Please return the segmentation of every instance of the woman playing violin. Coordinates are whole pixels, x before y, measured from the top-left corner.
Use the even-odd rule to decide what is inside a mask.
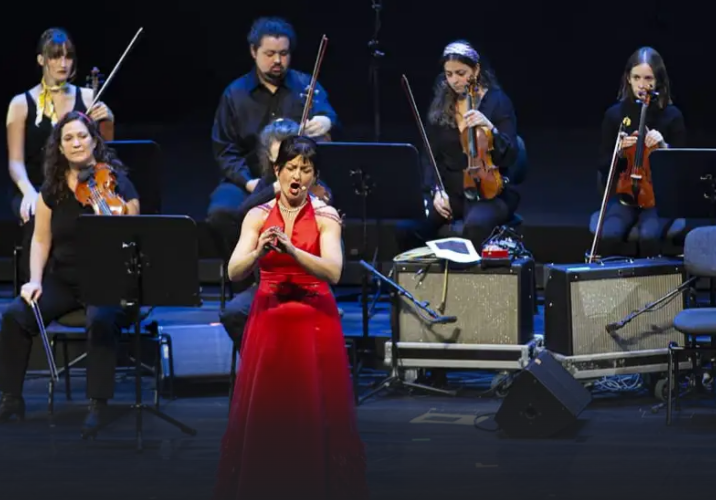
[[[641,106],[638,99],[646,97],[647,91],[656,91],[647,109],[644,144],[646,148],[686,147],[686,131],[682,112],[672,103],[670,82],[662,56],[651,47],[642,47],[631,55],[626,64],[618,97],[619,101],[606,111],[602,126],[602,146],[599,170],[605,185],[609,173],[614,147],[620,128],[627,118],[619,148],[621,152],[636,145],[640,120]],[[655,256],[660,253],[661,241],[673,221],[658,218],[655,207],[643,208],[623,204],[616,200],[611,200],[604,217],[600,250],[605,255],[614,254],[619,244],[623,242],[633,227],[638,224],[639,234],[639,252],[642,257]],[[620,158],[614,176],[618,176],[627,167],[625,158]]]
[[[425,239],[432,238],[439,228],[449,222],[460,219],[464,221],[463,235],[472,241],[478,252],[495,227],[508,222],[519,204],[519,195],[507,185],[497,196],[489,199],[471,199],[467,197],[464,179],[468,161],[462,138],[467,133],[465,128],[478,127],[492,135],[492,147],[489,153],[492,162],[504,176],[507,169],[517,158],[516,118],[511,100],[501,89],[494,75],[485,65],[477,51],[467,41],[456,41],[448,45],[444,50],[441,62],[443,73],[438,79],[432,103],[429,110],[426,131],[445,190],[441,189],[431,165],[426,171],[426,178],[430,184],[432,199],[428,217],[428,235],[424,235]],[[473,88],[475,101],[472,109],[468,109],[466,90]]]
[[[41,82],[24,93],[14,96],[8,107],[6,124],[9,174],[16,187],[12,202],[13,213],[24,223],[23,249],[28,250],[32,233],[32,218],[35,212],[39,188],[43,181],[44,147],[55,123],[70,111],[86,112],[93,99],[92,90],[75,86],[70,83],[77,71],[77,59],[75,45],[64,30],[51,27],[40,36],[36,52],[36,61],[42,73]],[[95,121],[114,120],[113,112],[104,104],[98,101],[88,115]],[[23,271],[27,273],[26,262]]]
[[[11,303],[2,316],[0,331],[0,423],[16,416],[22,420],[25,410],[22,389],[32,342],[31,337],[38,329],[30,303],[36,300],[45,324],[84,306],[79,302],[78,277],[76,266],[76,220],[81,213],[94,213],[92,208],[84,206],[76,200],[74,193],[82,171],[102,163],[113,166],[116,177],[116,193],[126,202],[126,213],[132,215],[139,213],[138,193],[123,171],[122,165],[107,149],[94,121],[82,113],[73,110],[59,120],[47,143],[45,165],[45,180],[38,198],[30,255],[30,279],[22,288],[20,296]],[[87,395],[91,401],[87,418],[84,425],[87,432],[98,425],[108,399],[113,398],[116,360],[115,341],[121,327],[130,324],[131,320],[122,308],[86,306],[88,344],[87,353]]]

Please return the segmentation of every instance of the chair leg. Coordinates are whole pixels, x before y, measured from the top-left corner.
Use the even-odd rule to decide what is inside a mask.
[[[68,401],[72,400],[71,389],[71,376],[70,371],[71,365],[69,359],[69,349],[67,341],[62,341],[62,345],[64,362],[64,374],[65,388],[66,398]]]
[[[159,336],[154,337],[155,343],[155,367],[154,371],[155,377],[154,399],[155,407],[158,411],[160,408],[160,390],[161,376],[160,378],[161,370],[161,357],[162,345]]]
[[[351,371],[352,381],[354,396],[354,401],[357,406],[359,404],[358,387],[359,370],[358,363],[357,346],[355,341],[351,339],[349,343],[350,354],[351,364]]]
[[[233,342],[232,355],[230,374],[229,402],[231,404],[233,397],[236,379],[237,364],[238,352],[238,347],[236,346],[236,342]],[[230,410],[230,404],[228,409]]]
[[[13,284],[14,296],[19,296],[21,287],[20,278],[20,255],[22,251],[22,246],[15,245],[13,252]]]
[[[169,383],[169,394],[168,399],[172,400],[175,398],[173,382],[174,380],[173,352],[173,347],[170,335],[162,335],[162,342],[163,346],[167,351],[167,356],[166,354],[167,362],[168,374],[164,374],[168,377]]]
[[[666,414],[666,424],[667,426],[671,424],[672,416],[672,401],[673,393],[672,389],[674,382],[674,375],[675,365],[678,366],[679,360],[678,356],[675,352],[674,348],[670,345],[668,348],[667,389]],[[678,387],[677,389],[677,395],[678,393]]]
[[[48,416],[51,420],[54,415],[54,381],[51,376],[48,383]]]
[[[227,272],[227,264],[223,261],[220,272],[220,310],[222,311],[225,309],[226,299],[227,282],[226,278]]]

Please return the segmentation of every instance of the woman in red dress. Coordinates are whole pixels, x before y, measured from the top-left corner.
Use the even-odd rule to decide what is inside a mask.
[[[250,211],[243,222],[240,239],[229,262],[229,273],[232,280],[244,279],[258,264],[261,272],[259,287],[252,306],[241,347],[241,360],[227,429],[223,440],[215,496],[215,500],[286,500],[292,498],[318,500],[362,500],[368,498],[363,444],[358,432],[347,356],[338,309],[329,286],[338,282],[342,270],[341,221],[335,209],[308,196],[309,189],[317,181],[318,169],[316,143],[301,136],[286,139],[281,144],[274,169],[281,188],[275,199]]]

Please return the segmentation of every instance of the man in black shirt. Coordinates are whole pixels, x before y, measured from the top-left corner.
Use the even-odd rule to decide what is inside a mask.
[[[291,54],[296,45],[296,36],[291,24],[279,18],[261,18],[254,22],[248,36],[251,54],[255,61],[255,68],[233,82],[225,89],[216,112],[212,133],[213,151],[223,176],[222,180],[211,196],[207,221],[218,239],[223,260],[228,260],[239,238],[240,226],[239,206],[258,186],[262,176],[261,163],[258,152],[258,134],[269,122],[282,117],[300,122],[304,105],[303,94],[310,84],[311,75],[289,69]],[[305,125],[304,134],[314,138],[326,135],[337,123],[337,117],[327,98],[325,90],[317,83],[312,106],[312,117]]]

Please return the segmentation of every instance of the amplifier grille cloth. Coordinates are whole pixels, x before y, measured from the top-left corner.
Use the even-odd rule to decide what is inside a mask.
[[[457,321],[451,324],[435,325],[428,325],[417,316],[410,300],[401,298],[399,324],[400,342],[416,342],[474,344],[494,344],[515,345],[519,344],[519,275],[465,274],[449,273],[444,316],[456,316]],[[414,273],[396,272],[396,281],[419,301],[428,301],[430,309],[437,310],[442,301],[444,275],[440,273],[427,273],[416,278]]]
[[[627,315],[661,298],[679,286],[683,281],[682,274],[668,274],[664,275],[579,281],[571,283],[571,315],[573,338],[573,355],[580,355],[667,348],[670,341],[683,342],[683,336],[673,328],[673,319],[683,308],[683,300],[680,294],[668,301],[660,304],[650,312],[643,313],[614,334],[619,338],[613,338],[605,329],[607,324],[620,321]]]

